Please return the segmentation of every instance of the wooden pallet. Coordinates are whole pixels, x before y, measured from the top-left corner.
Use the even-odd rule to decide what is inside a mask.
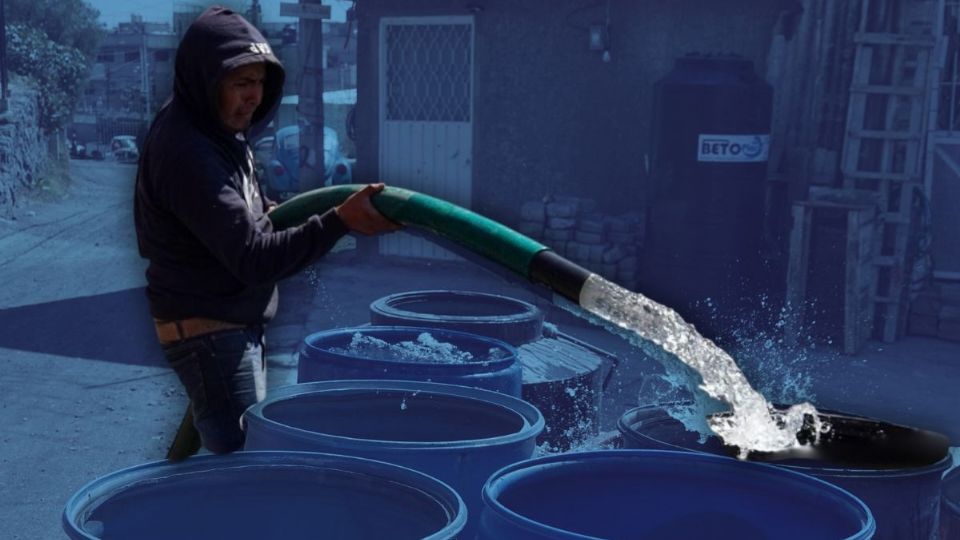
[[[875,263],[879,270],[876,290],[873,295],[881,326],[880,335],[885,342],[892,342],[901,334],[906,312],[907,286],[909,274],[908,246],[915,190],[922,189],[924,148],[927,132],[927,116],[932,82],[930,74],[934,66],[934,54],[938,38],[935,32],[943,7],[935,0],[864,0],[860,31],[855,36],[856,51],[850,94],[842,167],[845,189],[873,189],[879,196],[882,227],[875,240]],[[900,17],[893,28],[874,28],[878,20],[891,20],[876,13],[899,8]]]
[[[843,283],[843,316],[842,349],[845,354],[856,354],[870,336],[874,317],[873,294],[876,287],[877,270],[875,264],[875,237],[879,227],[877,204],[866,201],[849,202],[829,197],[821,200],[809,200],[795,203],[792,210],[793,226],[791,234],[787,282],[787,305],[785,325],[785,340],[788,345],[796,345],[805,331],[804,323],[808,307],[807,288],[809,276],[810,246],[811,231],[816,220],[828,213],[844,213],[846,227],[843,254],[843,274],[835,277]]]

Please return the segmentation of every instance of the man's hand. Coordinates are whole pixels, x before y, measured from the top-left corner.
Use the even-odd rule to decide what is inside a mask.
[[[402,226],[384,217],[373,205],[371,201],[372,196],[384,190],[386,184],[378,183],[368,185],[360,191],[355,193],[349,197],[340,205],[335,208],[337,214],[349,229],[366,235],[370,235],[399,230]]]

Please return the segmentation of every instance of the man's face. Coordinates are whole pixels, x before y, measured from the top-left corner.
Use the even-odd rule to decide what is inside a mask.
[[[240,67],[228,73],[221,82],[219,90],[219,117],[224,126],[231,130],[239,132],[247,129],[250,125],[253,114],[261,102],[263,95],[263,88],[266,71],[265,64],[257,63]]]

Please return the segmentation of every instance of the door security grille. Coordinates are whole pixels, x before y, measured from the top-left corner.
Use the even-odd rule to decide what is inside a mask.
[[[412,25],[404,24],[386,26],[386,52],[387,56],[386,91],[386,120],[395,121],[469,122],[471,109],[471,64],[472,24],[446,24]]]

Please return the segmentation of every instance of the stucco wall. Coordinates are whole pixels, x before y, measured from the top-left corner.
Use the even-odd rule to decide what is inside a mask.
[[[510,223],[518,212],[520,202],[550,193],[596,198],[602,212],[621,212],[643,203],[644,155],[650,152],[653,83],[671,70],[674,59],[687,53],[734,53],[753,60],[762,77],[775,23],[780,12],[795,3],[790,0],[612,0],[609,4],[611,62],[604,63],[599,52],[588,50],[588,25],[603,22],[607,16],[607,3],[586,4],[567,0],[487,0],[468,4],[439,0],[422,0],[399,3],[388,0],[366,0],[359,6],[357,154],[360,176],[377,177],[378,30],[380,17],[476,13],[473,198],[475,210]]]
[[[36,91],[23,83],[15,80],[10,85],[11,95],[8,100],[9,110],[0,117],[0,215],[8,216],[13,215],[19,195],[35,186],[39,173],[47,163],[47,142],[38,125],[38,108]]]

